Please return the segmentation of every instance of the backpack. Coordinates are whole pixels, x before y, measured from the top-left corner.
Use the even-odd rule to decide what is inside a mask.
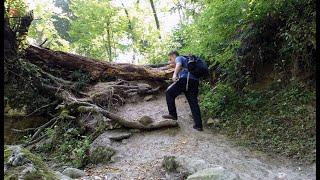
[[[186,58],[187,58],[187,68],[189,72],[198,78],[204,78],[209,75],[209,70],[206,62],[199,57],[194,55],[190,55],[188,56],[182,56]]]

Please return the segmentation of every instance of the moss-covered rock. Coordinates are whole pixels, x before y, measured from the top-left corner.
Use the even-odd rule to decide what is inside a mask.
[[[33,180],[37,179],[38,180],[52,179],[53,180],[58,179],[53,170],[49,169],[47,165],[43,162],[41,158],[32,153],[28,150],[19,146],[5,146],[4,153],[4,164],[5,168],[4,177],[5,180],[11,180],[18,179]]]
[[[97,147],[91,152],[90,157],[90,162],[94,164],[105,163],[109,163],[111,159],[111,158],[116,152],[113,148],[109,147]]]
[[[138,121],[142,124],[146,126],[150,124],[154,121],[151,117],[147,116],[142,116],[144,117],[141,117]]]
[[[178,166],[179,166],[176,160],[176,157],[174,156],[165,156],[163,160],[162,165],[165,169],[166,171],[171,172],[175,172]]]

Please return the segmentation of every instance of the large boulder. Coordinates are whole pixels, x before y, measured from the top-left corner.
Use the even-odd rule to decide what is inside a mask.
[[[42,159],[34,154],[33,154],[28,150],[20,146],[15,145],[17,146],[5,146],[4,153],[4,179],[26,179],[24,180],[39,179],[39,180],[46,179],[58,180],[60,179],[53,170],[48,167],[42,160]]]
[[[217,167],[203,169],[203,170],[198,171],[195,173],[187,177],[187,180],[240,180],[240,176],[232,172],[221,166],[217,166]]]

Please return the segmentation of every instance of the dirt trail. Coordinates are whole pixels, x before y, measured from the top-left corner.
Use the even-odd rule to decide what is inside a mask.
[[[163,156],[170,155],[178,156],[182,155],[190,157],[202,159],[210,163],[223,166],[239,175],[243,179],[249,180],[252,179],[275,179],[276,176],[280,176],[285,173],[285,179],[292,179],[296,180],[300,179],[307,180],[316,179],[315,174],[316,170],[315,165],[311,166],[299,166],[284,158],[277,157],[276,159],[259,152],[250,151],[243,147],[235,146],[232,140],[222,135],[212,132],[212,130],[206,129],[202,132],[195,131],[192,127],[193,123],[189,114],[190,109],[183,94],[176,99],[179,128],[171,128],[147,132],[135,133],[129,139],[125,139],[118,143],[112,145],[117,149],[116,162],[98,167],[86,168],[88,176],[82,179],[171,179],[166,174],[161,166]],[[118,114],[126,118],[135,119],[147,115],[157,119],[161,118],[161,115],[167,113],[165,97],[162,95],[151,101],[132,104],[127,104],[119,109]]]

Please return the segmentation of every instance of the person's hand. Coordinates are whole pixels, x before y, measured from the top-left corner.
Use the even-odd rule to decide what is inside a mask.
[[[175,82],[178,80],[177,76],[174,75],[172,78],[172,81]]]

